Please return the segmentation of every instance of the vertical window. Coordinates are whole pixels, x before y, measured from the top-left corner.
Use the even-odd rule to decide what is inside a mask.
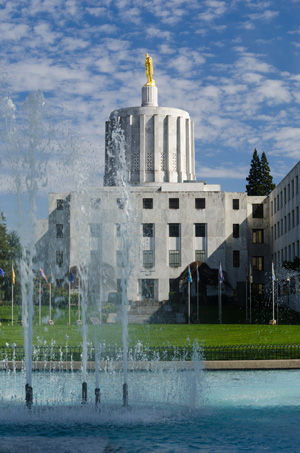
[[[63,238],[63,224],[56,224],[56,237],[59,238]]]
[[[96,224],[90,224],[90,236],[95,238],[99,238],[101,235],[101,224]]]
[[[169,209],[179,209],[179,198],[169,198]]]
[[[263,271],[264,269],[264,257],[260,256],[253,256],[253,271]]]
[[[294,180],[292,180],[291,185],[292,194],[291,195],[293,199],[294,196]]]
[[[252,207],[252,217],[255,218],[263,218],[263,204],[253,204]]]
[[[62,199],[58,199],[56,200],[57,204],[57,210],[63,210],[64,205],[64,201]]]
[[[274,215],[276,212],[276,198],[274,198]]]
[[[153,209],[153,198],[143,198],[143,209]]]
[[[296,227],[295,226],[295,212],[293,209],[292,214],[292,228]]]
[[[239,210],[239,199],[233,199],[233,210]]]
[[[240,251],[238,250],[233,250],[233,267],[239,267],[240,265]]]
[[[287,233],[287,218],[285,215],[284,220],[284,233]]]
[[[233,238],[239,238],[239,226],[241,225],[237,224],[233,224]]]
[[[281,190],[280,194],[280,198],[281,208],[283,207],[283,194]]]
[[[143,267],[146,268],[152,268],[154,265],[153,254],[153,250],[143,250]]]
[[[299,225],[299,207],[297,207],[296,210],[296,225]]]
[[[206,251],[204,250],[196,250],[195,253],[195,261],[205,262],[206,258]]]
[[[169,253],[169,266],[172,267],[179,267],[180,265],[180,261],[179,250],[170,250]]]
[[[284,189],[284,203],[285,205],[287,201],[286,192],[286,186]]]
[[[147,224],[143,224],[143,237],[154,237],[154,224],[150,223],[145,223]]]
[[[271,216],[273,216],[274,212],[273,206],[274,204],[272,200],[271,203]]]
[[[288,232],[291,228],[291,225],[290,212],[288,215]]]
[[[283,226],[283,219],[281,219],[281,235],[285,234],[284,233]]]
[[[288,184],[288,202],[290,199],[290,184]]]
[[[63,252],[61,251],[56,251],[56,264],[60,267],[62,267],[63,263]]]
[[[117,250],[116,255],[117,253],[116,259],[117,257],[117,267],[124,267],[124,263],[123,254],[121,250]]]
[[[205,198],[195,198],[195,208],[198,209],[205,209],[206,205]]]
[[[117,237],[121,237],[121,226],[120,224],[116,224],[116,235]]]
[[[298,174],[296,177],[296,193],[297,195],[299,191],[298,180]]]
[[[279,197],[279,193],[277,196],[277,212],[280,208]]]
[[[206,237],[206,224],[204,223],[199,223],[195,224],[195,237]]]
[[[173,224],[169,224],[169,237],[180,237],[180,224],[176,223],[171,223]]]

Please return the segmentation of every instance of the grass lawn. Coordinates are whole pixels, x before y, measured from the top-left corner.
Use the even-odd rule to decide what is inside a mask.
[[[156,346],[172,345],[177,346],[182,346],[190,344],[195,340],[206,346],[254,344],[300,344],[300,325],[283,325],[271,326],[267,324],[212,324],[170,325],[166,324],[162,325],[128,325],[128,337],[129,345],[133,346],[139,341],[145,345]],[[76,324],[78,313],[76,307],[72,308],[71,326],[67,325],[68,321],[68,309],[54,309],[52,315],[54,326],[48,326],[49,312],[48,307],[42,307],[42,325],[38,326],[38,307],[35,307],[33,341],[35,345],[39,344],[50,345],[53,340],[57,346],[79,346],[82,342],[82,327]],[[23,327],[15,322],[21,314],[21,307],[15,307],[14,314],[14,326],[11,326],[11,307],[0,306],[0,316],[2,323],[0,330],[0,345],[10,344],[23,345]],[[95,326],[88,324],[88,340],[93,343],[95,335],[99,342],[105,341],[107,345],[122,345],[122,327],[118,324],[109,325],[105,324]],[[231,310],[225,310],[224,316],[227,320]],[[88,313],[87,319],[95,313]]]

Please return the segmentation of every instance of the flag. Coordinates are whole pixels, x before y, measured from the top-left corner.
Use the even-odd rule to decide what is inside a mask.
[[[245,274],[246,282],[248,282],[249,281],[248,268],[246,264],[245,269]]]
[[[3,278],[5,274],[5,271],[0,268],[0,274]]]
[[[197,283],[199,283],[200,279],[199,274],[199,270],[197,265],[196,271],[197,279]]]
[[[68,279],[70,283],[74,283],[74,276],[71,269],[70,270],[69,274]]]
[[[276,281],[276,278],[274,268],[274,263],[272,260],[272,281]]]
[[[43,278],[48,282],[48,280],[42,268],[40,268],[40,273]]]
[[[51,284],[55,284],[55,280],[52,270],[51,265],[50,268],[50,282]]]
[[[219,282],[222,283],[224,282],[224,275],[222,270],[222,266],[220,262],[219,275]]]
[[[193,279],[192,281],[192,276],[190,268],[190,267],[189,265],[188,272],[188,278],[189,282],[191,282],[192,284]]]
[[[13,266],[12,267],[12,284],[15,285],[15,272]]]

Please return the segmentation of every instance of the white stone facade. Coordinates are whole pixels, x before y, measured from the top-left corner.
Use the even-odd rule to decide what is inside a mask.
[[[121,279],[126,279],[128,300],[141,300],[150,299],[160,301],[168,299],[172,283],[191,262],[204,261],[212,268],[219,269],[220,262],[226,275],[227,290],[231,295],[244,289],[247,268],[252,267],[254,284],[262,288],[270,278],[272,254],[276,262],[299,255],[299,203],[298,176],[300,164],[293,169],[269,197],[248,197],[245,192],[223,192],[219,185],[211,185],[195,180],[195,159],[193,123],[187,112],[177,109],[157,106],[157,87],[143,87],[142,106],[117,110],[110,115],[110,119],[106,124],[106,138],[104,187],[82,192],[49,194],[49,206],[48,229],[42,224],[37,243],[39,264],[46,270],[51,268],[60,284],[66,283],[70,267],[88,270],[88,291],[92,300],[106,300],[109,292],[120,291]],[[125,152],[122,161],[114,143],[114,131],[117,126],[124,136]],[[278,210],[273,206],[289,187],[291,199]],[[292,227],[284,236],[273,232],[290,217]],[[127,184],[120,184],[117,171],[125,162]]]

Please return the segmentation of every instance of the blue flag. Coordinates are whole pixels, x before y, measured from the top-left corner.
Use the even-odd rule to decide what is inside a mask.
[[[71,269],[70,268],[69,277],[68,278],[70,283],[74,283],[74,276]]]
[[[222,270],[222,266],[220,262],[219,275],[219,282],[222,283],[224,282],[224,275]]]
[[[193,282],[192,278],[191,269],[190,271],[190,267],[189,265],[188,272],[188,278],[189,282],[193,283],[191,282]]]
[[[3,278],[5,274],[5,271],[0,268],[0,274]]]

